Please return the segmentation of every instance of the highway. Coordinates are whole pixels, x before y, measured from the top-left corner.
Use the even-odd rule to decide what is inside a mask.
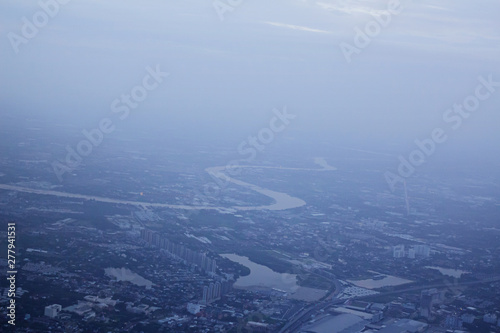
[[[336,300],[330,301],[326,300],[317,304],[311,305],[303,310],[280,330],[279,333],[293,333],[309,320],[312,315],[316,315],[321,311],[331,306],[344,303],[347,300]],[[500,281],[500,276],[496,276],[490,278],[478,281],[473,281],[455,284],[437,284],[427,285],[409,288],[396,291],[377,294],[376,297],[390,295],[434,288],[440,288],[447,287],[447,288],[473,285]],[[350,299],[360,299],[374,297],[373,295],[369,296],[364,296],[354,297]]]

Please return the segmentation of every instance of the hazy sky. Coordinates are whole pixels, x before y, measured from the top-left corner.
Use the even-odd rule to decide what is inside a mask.
[[[21,111],[44,116],[55,123],[71,121],[75,126],[88,127],[111,114],[111,102],[142,82],[147,66],[160,68],[171,75],[131,113],[127,126],[182,127],[194,130],[198,128],[251,134],[269,122],[273,107],[287,106],[289,111],[298,116],[293,125],[299,130],[327,132],[336,135],[371,139],[410,140],[429,135],[433,128],[443,125],[442,117],[445,110],[474,92],[480,75],[500,81],[500,2],[496,0],[447,0],[401,1],[402,13],[391,15],[391,22],[372,38],[371,43],[347,62],[339,46],[342,42],[354,45],[355,28],[364,29],[367,24],[382,16],[390,0],[243,0],[220,18],[211,0],[159,0],[139,1],[117,0],[73,0],[59,7],[58,13],[32,38],[18,45],[19,53],[14,53],[8,33],[22,36],[23,16],[31,22],[41,8],[37,1],[3,0],[0,5],[0,106],[3,115]],[[457,135],[470,139],[499,141],[500,87],[464,124]]]

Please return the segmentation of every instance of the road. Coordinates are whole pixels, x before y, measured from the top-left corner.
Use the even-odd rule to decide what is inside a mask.
[[[347,300],[337,300],[329,301],[327,300],[305,308],[300,314],[285,325],[278,333],[293,333],[309,320],[312,315],[318,313],[328,307],[345,302]],[[473,281],[455,284],[435,284],[409,288],[392,292],[383,293],[374,295],[378,297],[381,296],[397,294],[414,291],[434,288],[467,286],[500,281],[500,276],[496,276],[490,278],[478,281]],[[354,297],[350,299],[361,299],[370,297],[374,297],[373,295],[371,296],[364,296]]]

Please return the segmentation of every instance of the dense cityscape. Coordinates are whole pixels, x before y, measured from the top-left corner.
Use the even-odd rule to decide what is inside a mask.
[[[449,179],[415,178],[408,182],[404,199],[404,188],[393,194],[380,178],[371,177],[374,171],[351,173],[348,159],[322,158],[311,159],[309,168],[327,171],[318,172],[286,169],[282,165],[272,170],[273,160],[287,161],[288,155],[284,152],[261,167],[245,168],[238,177],[249,183],[301,196],[308,205],[284,210],[244,210],[234,206],[251,206],[253,202],[244,200],[248,188],[228,183],[206,204],[210,209],[174,209],[149,206],[160,187],[143,187],[142,195],[136,189],[139,182],[131,167],[128,176],[117,170],[87,179],[87,175],[97,174],[92,165],[79,169],[63,191],[96,194],[95,199],[64,197],[59,186],[41,180],[37,177],[3,176],[4,182],[21,188],[4,187],[1,191],[2,223],[15,222],[17,233],[16,290],[18,331],[78,332],[82,331],[109,332],[133,331],[142,332],[324,332],[328,327],[336,332],[394,332],[499,331],[500,277],[497,217],[498,201],[490,189],[481,187],[478,180],[468,178],[467,192],[451,185]],[[175,177],[176,186],[163,187],[157,198],[175,198],[179,203],[189,205],[207,198],[191,189],[217,180],[202,169],[201,174],[188,177],[184,172]],[[120,182],[121,191],[115,191],[115,199],[135,193],[142,205],[109,203],[101,199],[112,194],[111,186],[115,174],[129,183]],[[174,157],[136,152],[134,161],[147,161],[153,167],[162,165],[162,159]],[[50,172],[49,168],[40,170],[35,163],[27,163],[19,174]],[[303,186],[286,185],[297,173],[302,175]],[[9,286],[2,280],[2,304],[7,305]],[[95,193],[97,185],[84,188],[84,184],[109,184],[101,193]],[[7,170],[15,162],[4,156],[3,167]],[[273,200],[266,197],[256,200],[261,205]],[[420,200],[424,196],[435,195],[436,201]],[[3,307],[2,320],[8,321],[8,310]],[[7,259],[1,259],[2,267],[7,268]],[[451,211],[443,211],[441,207],[456,207]],[[25,154],[37,154],[25,148]],[[373,159],[370,164],[384,163]],[[5,230],[2,245],[8,237]],[[112,157],[105,163],[114,164]],[[473,216],[485,216],[479,221]]]
[[[500,333],[500,19],[500,1],[413,0],[105,0],[1,0],[0,15],[0,332],[26,333],[255,333]]]

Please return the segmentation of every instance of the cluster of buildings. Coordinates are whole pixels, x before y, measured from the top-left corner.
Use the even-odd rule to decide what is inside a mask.
[[[421,291],[420,304],[420,316],[428,319],[431,317],[432,313],[433,306],[440,303],[443,298],[443,292],[438,291],[435,287],[431,289]]]
[[[417,257],[425,258],[429,257],[431,253],[431,249],[429,246],[425,245],[414,245],[409,248],[408,251],[405,251],[405,245],[398,245],[393,247],[393,257],[396,258],[403,258],[408,257],[406,258],[414,259]]]
[[[198,332],[244,330],[276,332],[314,304],[325,304],[325,308],[319,307],[292,332],[362,332],[367,333],[475,331],[473,327],[485,324],[493,332],[500,332],[498,283],[467,285],[454,295],[446,287],[434,288],[435,282],[446,278],[438,271],[427,266],[462,269],[471,272],[463,282],[488,278],[498,271],[498,253],[493,249],[482,250],[482,238],[494,232],[476,229],[477,233],[467,233],[464,228],[474,228],[465,221],[456,223],[457,228],[441,225],[438,217],[419,215],[419,224],[409,224],[407,217],[394,213],[395,209],[389,208],[374,213],[374,217],[364,217],[362,208],[345,204],[339,196],[336,205],[311,207],[275,213],[270,211],[226,213],[204,223],[181,223],[181,213],[169,211],[119,212],[115,212],[124,222],[118,231],[95,228],[79,219],[79,215],[55,224],[41,226],[39,220],[23,230],[33,241],[23,255],[20,284],[30,290],[21,301],[20,315],[26,314],[26,324],[46,322],[45,327],[61,325],[99,329],[109,323],[121,323],[123,330],[143,330],[143,323],[165,330]],[[259,254],[258,250],[266,253],[265,266],[275,270],[281,265],[300,262],[299,275],[308,288],[319,288],[335,280],[364,279],[375,271],[385,275],[393,274],[412,281],[410,285],[362,288],[346,284],[340,285],[334,297],[315,302],[287,298],[271,291],[231,289],[231,282],[225,272],[238,274],[239,270],[213,254],[237,251]],[[151,290],[129,281],[111,279],[101,272],[106,267],[126,267],[155,283]],[[173,226],[169,239],[164,235],[146,228],[170,229],[166,226]],[[60,307],[68,301],[60,295],[71,299],[70,306]],[[54,206],[58,207],[62,199],[54,200]],[[377,303],[363,304],[359,299]],[[79,206],[73,203],[73,208],[78,212]],[[50,201],[39,208],[52,205]],[[397,260],[406,258],[419,260]]]
[[[209,286],[204,286],[203,289],[202,304],[208,304],[214,301],[219,300],[220,300],[222,293],[222,287],[220,282],[216,282],[214,283],[210,283]]]
[[[185,262],[185,264],[198,266],[196,267],[208,274],[215,275],[217,268],[217,264],[216,260],[209,257],[203,252],[194,251],[181,244],[176,244],[172,242],[158,233],[148,229],[141,229],[141,238],[151,246],[155,246],[160,249],[164,250],[167,254],[177,259],[179,259]]]

